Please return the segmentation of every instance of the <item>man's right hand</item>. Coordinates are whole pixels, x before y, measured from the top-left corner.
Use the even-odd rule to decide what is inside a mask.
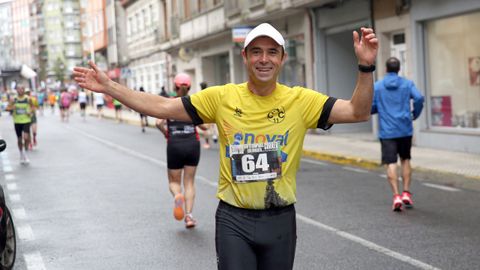
[[[74,79],[78,84],[81,87],[95,92],[104,93],[106,92],[108,85],[111,80],[108,77],[104,72],[100,71],[93,61],[89,61],[90,68],[79,67],[75,67],[73,73]]]

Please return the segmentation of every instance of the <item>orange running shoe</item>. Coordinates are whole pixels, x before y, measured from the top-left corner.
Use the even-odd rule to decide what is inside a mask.
[[[175,219],[180,220],[182,220],[184,217],[184,211],[183,207],[185,199],[184,198],[183,194],[179,193],[180,194],[175,195],[174,204],[174,210],[173,212]]]

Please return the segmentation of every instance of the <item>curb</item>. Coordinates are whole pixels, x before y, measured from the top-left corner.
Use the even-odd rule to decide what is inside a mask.
[[[365,159],[357,157],[346,156],[342,155],[326,153],[322,153],[308,150],[303,150],[303,156],[308,157],[319,160],[331,162],[337,164],[345,165],[349,165],[371,169],[377,169],[381,167],[380,162]]]
[[[318,160],[330,162],[336,164],[344,165],[348,165],[370,169],[378,169],[382,167],[382,164],[379,162],[361,158],[336,154],[326,153],[317,152],[308,150],[303,150],[303,156]],[[466,178],[473,180],[480,181],[480,177],[461,174],[432,169],[421,167],[416,166],[412,166],[412,170],[417,171],[422,173],[433,174],[441,175],[445,177],[458,177],[458,176]]]

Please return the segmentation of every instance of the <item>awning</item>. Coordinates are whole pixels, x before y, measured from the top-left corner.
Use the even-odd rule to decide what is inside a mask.
[[[37,76],[37,74],[34,70],[29,67],[25,65],[22,65],[20,73],[22,76],[28,79],[29,79],[33,78]]]

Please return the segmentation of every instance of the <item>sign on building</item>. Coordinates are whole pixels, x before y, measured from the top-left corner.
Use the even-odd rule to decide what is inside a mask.
[[[232,38],[233,42],[238,43],[243,43],[246,37],[246,36],[253,28],[249,26],[239,26],[241,27],[236,27],[232,28]]]

